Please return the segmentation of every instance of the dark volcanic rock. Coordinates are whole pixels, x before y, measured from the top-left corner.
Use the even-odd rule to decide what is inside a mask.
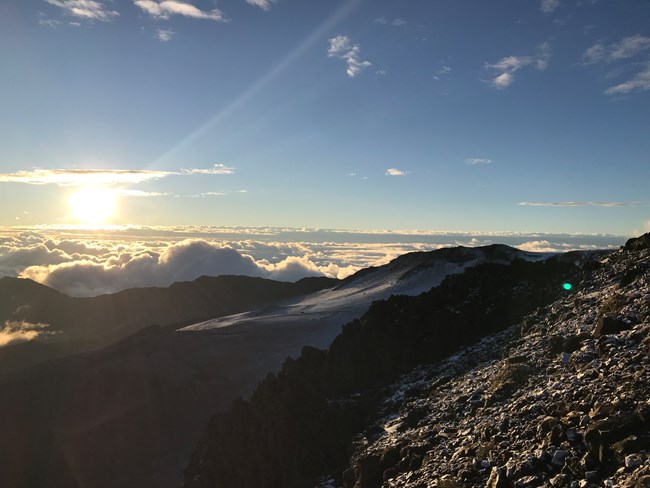
[[[597,323],[592,333],[593,338],[598,338],[604,335],[615,334],[622,332],[622,331],[630,329],[632,325],[623,319],[614,317],[604,316],[599,318]]]

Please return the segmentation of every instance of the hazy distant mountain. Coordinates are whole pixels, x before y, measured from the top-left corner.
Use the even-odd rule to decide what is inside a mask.
[[[251,310],[219,319],[208,320],[180,329],[176,326],[145,328],[106,348],[56,360],[6,376],[0,383],[0,456],[12,469],[0,470],[0,486],[124,488],[163,488],[179,486],[183,467],[188,463],[190,451],[211,414],[225,409],[235,397],[248,396],[269,371],[277,371],[288,355],[297,356],[305,345],[327,347],[340,332],[342,324],[362,315],[373,301],[396,294],[417,294],[439,284],[448,276],[485,262],[508,263],[517,258],[538,260],[547,256],[522,252],[502,245],[479,248],[457,248],[405,255],[384,266],[365,270],[330,288],[314,292],[333,282],[321,280],[304,280],[293,286],[279,283],[275,292],[257,293],[269,302],[273,296],[314,290],[313,294],[281,299],[267,306],[252,306],[250,295],[258,286],[266,291],[267,282],[229,276],[218,286],[232,285],[219,305],[245,309],[247,299]],[[146,316],[179,322],[178,309],[195,300],[200,314],[215,312],[207,306],[211,299],[194,296],[208,278],[187,284],[178,284],[164,290],[151,291],[159,298],[148,297],[145,290],[131,290],[106,297],[73,300],[78,304],[93,303],[108,316],[106,323],[114,324],[131,317],[136,325]],[[45,320],[52,307],[42,306],[43,315],[34,315],[32,320]],[[169,291],[187,288],[189,292],[170,295]],[[56,293],[50,300],[67,300]]]

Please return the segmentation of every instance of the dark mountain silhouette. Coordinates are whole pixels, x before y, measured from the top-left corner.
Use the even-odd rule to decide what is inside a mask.
[[[308,278],[292,283],[240,276],[223,276],[215,277],[203,276],[193,281],[176,283],[166,288],[135,288],[108,295],[86,298],[71,297],[31,280],[7,277],[0,279],[0,326],[8,321],[48,324],[42,339],[0,347],[0,375],[53,358],[102,347],[114,342],[150,325],[188,324],[224,315],[240,312],[285,298],[302,295],[336,285],[337,280],[326,278]]]

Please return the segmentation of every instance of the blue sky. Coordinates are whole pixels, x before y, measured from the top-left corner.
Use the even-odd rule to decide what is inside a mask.
[[[154,225],[274,226],[367,229],[408,229],[636,234],[650,228],[650,2],[644,0],[613,1],[528,0],[348,0],[344,1],[254,0],[6,0],[0,4],[0,142],[0,226],[73,223],[77,214],[69,208],[69,196],[85,186],[104,187],[115,192],[116,208],[103,223]]]

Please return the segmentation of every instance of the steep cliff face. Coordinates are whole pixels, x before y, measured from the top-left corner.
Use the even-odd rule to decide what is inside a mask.
[[[249,402],[238,402],[228,411],[213,417],[195,449],[185,475],[185,488],[219,487],[296,487],[315,486],[324,475],[332,475],[334,484],[353,486],[379,486],[384,479],[384,471],[373,473],[371,481],[359,481],[355,465],[357,458],[363,466],[365,457],[359,449],[359,435],[367,437],[366,443],[386,435],[384,429],[376,425],[377,416],[383,413],[383,399],[387,392],[386,388],[400,376],[422,365],[434,363],[490,334],[516,326],[537,309],[548,306],[569,293],[561,287],[564,282],[578,283],[584,281],[598,255],[573,254],[555,257],[539,263],[516,260],[509,264],[486,263],[449,277],[438,287],[416,297],[395,296],[375,303],[363,317],[344,326],[343,331],[326,352],[307,347],[299,359],[287,361],[279,375],[270,375],[259,386]],[[415,413],[407,421],[414,426],[424,413]],[[439,378],[433,373],[426,381],[436,382]],[[494,346],[489,353],[497,355],[500,347]],[[376,465],[373,457],[368,463]]]

